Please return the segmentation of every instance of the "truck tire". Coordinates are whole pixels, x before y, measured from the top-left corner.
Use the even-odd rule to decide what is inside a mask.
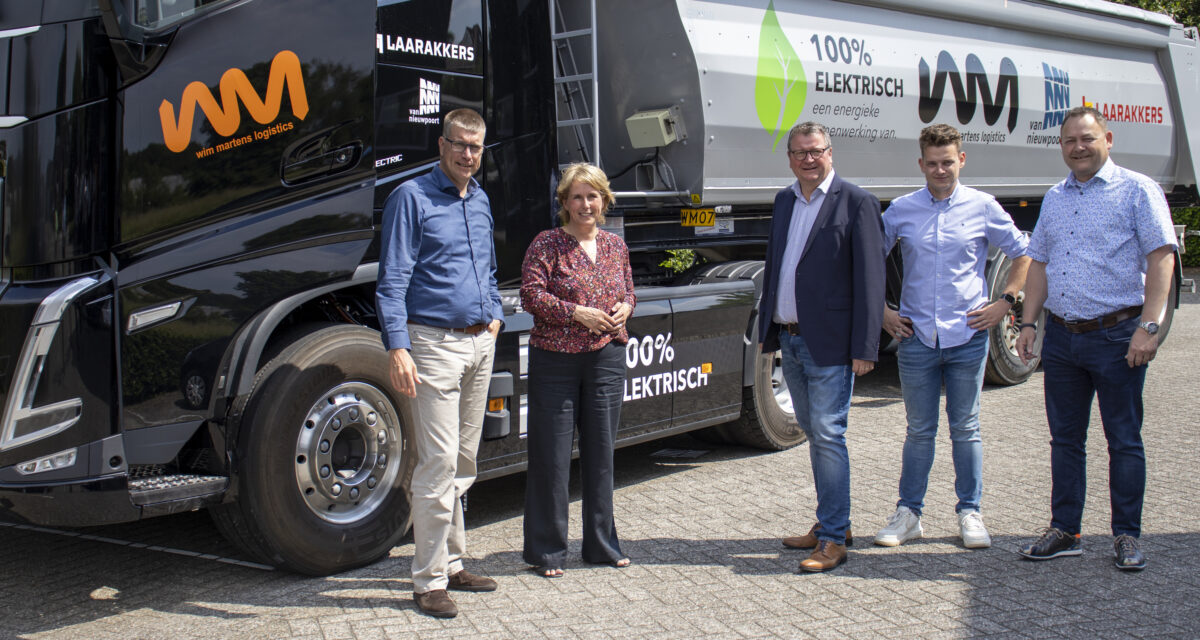
[[[786,382],[783,378],[779,352],[767,354],[758,354],[754,362],[754,386],[743,388],[743,408],[741,416],[735,421],[701,430],[695,434],[702,440],[715,443],[728,442],[771,451],[785,450],[805,442],[805,437],[796,420]],[[707,265],[692,276],[690,283],[694,284],[740,280],[751,280],[761,289],[764,264],[759,261],[738,261]],[[753,338],[748,348],[755,348]]]
[[[804,442],[806,438],[796,419],[790,394],[782,374],[781,351],[760,355],[756,358],[755,385],[743,389],[743,413],[736,421],[722,425],[722,429],[729,439],[739,444],[769,451],[779,451],[791,448]]]
[[[392,390],[388,377],[389,358],[376,331],[357,326],[337,325],[310,331],[289,344],[258,373],[244,414],[237,450],[237,492],[235,500],[211,510],[219,530],[248,554],[274,566],[309,575],[327,575],[366,565],[386,555],[407,531],[410,511],[408,487],[415,458],[403,399]]]
[[[1023,383],[1035,372],[1040,362],[1040,357],[1035,357],[1027,363],[1022,362],[1015,349],[1015,344],[1020,334],[1019,327],[1024,297],[1024,291],[1017,293],[1017,302],[998,325],[989,330],[989,349],[984,379],[989,383],[1007,386]],[[1013,262],[1003,253],[997,252],[987,267],[987,279],[992,301],[1000,299]],[[1038,354],[1045,330],[1045,314],[1042,321],[1038,321],[1036,342]]]

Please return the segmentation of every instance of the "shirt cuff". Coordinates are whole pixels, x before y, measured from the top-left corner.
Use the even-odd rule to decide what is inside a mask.
[[[409,335],[406,329],[402,331],[388,332],[383,333],[383,339],[385,350],[390,351],[396,349],[411,349],[411,344]]]

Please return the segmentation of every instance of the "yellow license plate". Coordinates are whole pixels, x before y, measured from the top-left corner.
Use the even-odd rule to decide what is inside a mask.
[[[681,209],[681,225],[687,227],[708,227],[715,226],[715,210],[710,208],[703,209]]]

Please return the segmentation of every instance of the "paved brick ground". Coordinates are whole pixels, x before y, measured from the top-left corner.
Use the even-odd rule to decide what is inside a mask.
[[[571,563],[563,580],[544,580],[526,571],[520,559],[523,474],[481,484],[470,496],[471,570],[498,578],[498,593],[457,595],[462,614],[453,621],[432,620],[414,612],[407,573],[412,544],[396,547],[388,559],[361,570],[321,580],[62,534],[0,527],[0,638],[213,638],[236,637],[305,639],[440,638],[722,638],[1199,637],[1200,633],[1200,481],[1200,414],[1195,373],[1200,357],[1200,296],[1191,295],[1178,312],[1168,345],[1150,369],[1145,428],[1149,467],[1143,543],[1151,564],[1144,573],[1121,574],[1112,567],[1108,523],[1106,454],[1097,419],[1089,449],[1089,486],[1083,556],[1042,563],[1023,562],[1013,550],[1049,521],[1049,456],[1040,375],[1024,386],[986,389],[983,398],[985,450],[985,517],[996,544],[989,550],[966,551],[958,544],[947,437],[942,434],[926,510],[926,538],[892,549],[869,546],[870,538],[894,507],[904,426],[894,363],[861,380],[854,399],[849,437],[852,465],[853,523],[861,537],[846,566],[826,575],[795,575],[801,553],[782,549],[778,537],[808,529],[815,504],[806,446],[773,455],[736,448],[713,448],[688,438],[641,445],[619,453],[618,528],[635,565],[625,570]],[[236,556],[199,513],[135,526],[81,532],[222,556]],[[657,458],[652,453],[666,446],[712,449],[694,461]],[[579,532],[578,507],[574,502],[572,528]]]

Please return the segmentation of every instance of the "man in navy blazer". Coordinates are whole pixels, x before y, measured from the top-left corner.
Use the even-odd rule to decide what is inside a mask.
[[[799,425],[807,436],[817,496],[817,522],[806,536],[784,538],[786,547],[815,548],[810,557],[800,562],[800,571],[825,572],[845,562],[850,526],[849,464],[845,436],[854,376],[871,372],[878,355],[885,289],[884,255],[879,201],[868,192],[839,178],[833,171],[831,141],[825,127],[812,121],[793,126],[788,137],[788,159],[797,182],[777,193],[769,239],[758,330],[763,353],[782,350],[782,366]]]

